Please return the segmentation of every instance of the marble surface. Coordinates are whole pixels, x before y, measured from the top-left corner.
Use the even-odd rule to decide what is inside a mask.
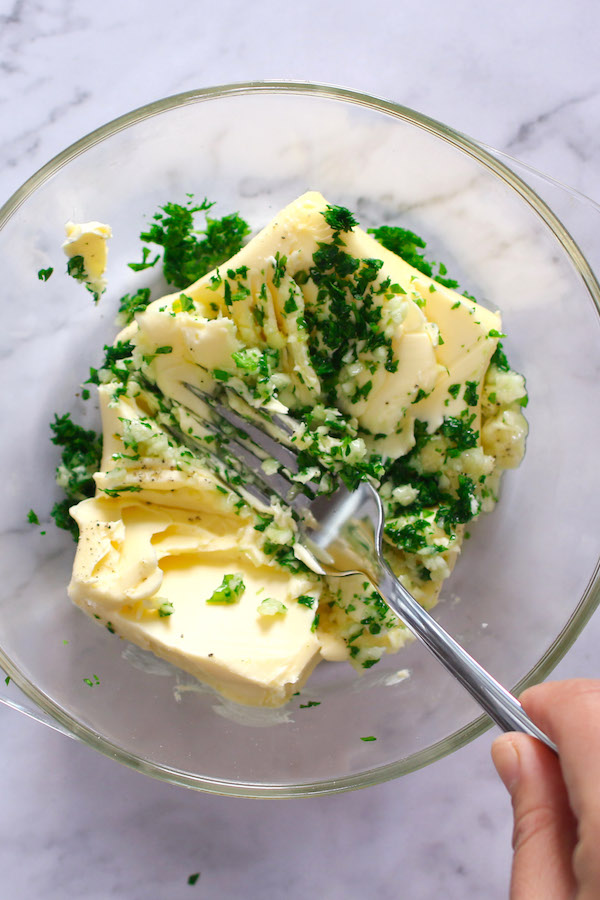
[[[600,74],[596,63],[600,7],[592,0],[470,3],[465,0],[430,0],[426,9],[402,1],[370,0],[368,20],[357,2],[310,0],[290,6],[268,0],[259,3],[132,0],[94,5],[73,0],[0,0],[0,201],[4,201],[35,170],[72,141],[115,116],[162,96],[210,84],[269,78],[321,81],[358,89],[401,102],[514,155],[600,200]],[[83,897],[89,900],[194,897],[298,900],[314,894],[330,900],[403,897],[407,900],[505,898],[508,892],[511,820],[507,797],[489,761],[490,732],[451,757],[396,782],[350,794],[306,800],[253,801],[203,795],[149,780],[1,705],[0,710],[0,861],[4,895],[23,900]],[[596,616],[556,670],[556,676],[597,675],[600,619]],[[187,884],[189,874],[202,873],[194,887]]]

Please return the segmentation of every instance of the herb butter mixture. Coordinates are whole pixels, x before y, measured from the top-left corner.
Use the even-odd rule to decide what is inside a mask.
[[[204,428],[206,408],[185,384],[216,394],[227,387],[246,404],[293,416],[301,464],[298,481],[318,481],[323,492],[332,490],[337,476],[351,486],[368,477],[378,486],[386,511],[384,552],[391,567],[422,605],[432,607],[459,554],[466,524],[495,505],[502,470],[517,466],[523,455],[527,426],[521,411],[527,400],[523,377],[510,369],[502,349],[501,318],[455,290],[443,267],[428,264],[421,253],[424,243],[411,232],[387,226],[364,233],[347,209],[330,205],[314,191],[293,202],[242,247],[250,229],[236,214],[208,222],[201,236],[194,232],[194,214],[211,207],[167,204],[141,239],[162,248],[164,274],[176,291],[151,303],[146,287],[121,299],[119,335],[89,379],[99,387],[103,440],[73,424],[68,415],[55,418],[53,440],[65,448],[58,476],[68,498],[54,510],[58,522],[69,526],[68,506],[77,527],[78,545],[69,592],[74,602],[123,637],[157,653],[241,703],[277,706],[299,689],[319,660],[347,660],[362,671],[397,649],[411,636],[363,577],[319,577],[304,565],[291,512],[279,502],[259,511],[247,501],[242,477],[226,466],[227,446]],[[146,245],[137,271],[154,266],[158,259]]]

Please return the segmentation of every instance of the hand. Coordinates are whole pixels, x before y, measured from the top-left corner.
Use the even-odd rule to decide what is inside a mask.
[[[559,757],[536,739],[523,734],[507,733],[496,739],[492,747],[493,762],[511,796],[514,815],[513,847],[514,851],[510,900],[598,900],[600,896],[600,680],[577,679],[538,685],[523,692],[520,701],[530,717],[557,744]]]

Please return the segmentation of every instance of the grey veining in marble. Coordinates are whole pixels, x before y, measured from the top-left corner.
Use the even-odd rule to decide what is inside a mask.
[[[54,154],[104,122],[157,98],[206,85],[269,77],[329,82],[394,99],[518,157],[600,200],[600,71],[596,62],[600,8],[594,0],[508,0],[504,3],[433,0],[424,8],[405,1],[373,0],[369,3],[309,0],[299,3],[186,0],[106,0],[101,5],[75,0],[0,0],[0,203]],[[189,897],[299,900],[314,895],[330,900],[502,900],[508,893],[511,821],[508,799],[488,760],[491,732],[453,756],[401,780],[355,793],[309,800],[249,801],[197,794],[150,780],[0,705],[0,865],[3,896],[23,900],[81,898],[88,900],[176,900]],[[556,671],[557,676],[596,675],[600,620],[596,616]],[[202,873],[193,887],[186,880],[195,872]]]

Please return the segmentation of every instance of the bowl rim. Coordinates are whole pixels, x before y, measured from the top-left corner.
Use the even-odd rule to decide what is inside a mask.
[[[440,138],[473,158],[520,195],[550,230],[568,255],[589,292],[596,309],[600,314],[600,286],[586,258],[563,224],[534,190],[494,154],[491,148],[436,120],[398,103],[339,86],[308,81],[262,80],[229,83],[178,93],[144,105],[114,119],[89,133],[60,152],[24,182],[0,208],[0,231],[25,201],[45,182],[72,160],[113,135],[147,119],[184,106],[243,95],[290,93],[355,104],[409,123]],[[382,783],[417,770],[453,752],[484,733],[493,724],[484,714],[434,744],[403,759],[342,778],[292,784],[237,782],[211,778],[153,762],[121,748],[81,723],[20,673],[0,646],[0,664],[9,677],[40,710],[49,715],[58,728],[117,761],[157,779],[211,793],[240,797],[304,797],[343,792]],[[562,629],[540,659],[511,690],[516,694],[546,677],[573,644],[600,602],[600,559],[578,603]],[[5,702],[35,717],[35,710],[27,710],[12,702]],[[575,196],[575,192],[562,185],[557,185]],[[555,185],[559,184],[532,170]]]

